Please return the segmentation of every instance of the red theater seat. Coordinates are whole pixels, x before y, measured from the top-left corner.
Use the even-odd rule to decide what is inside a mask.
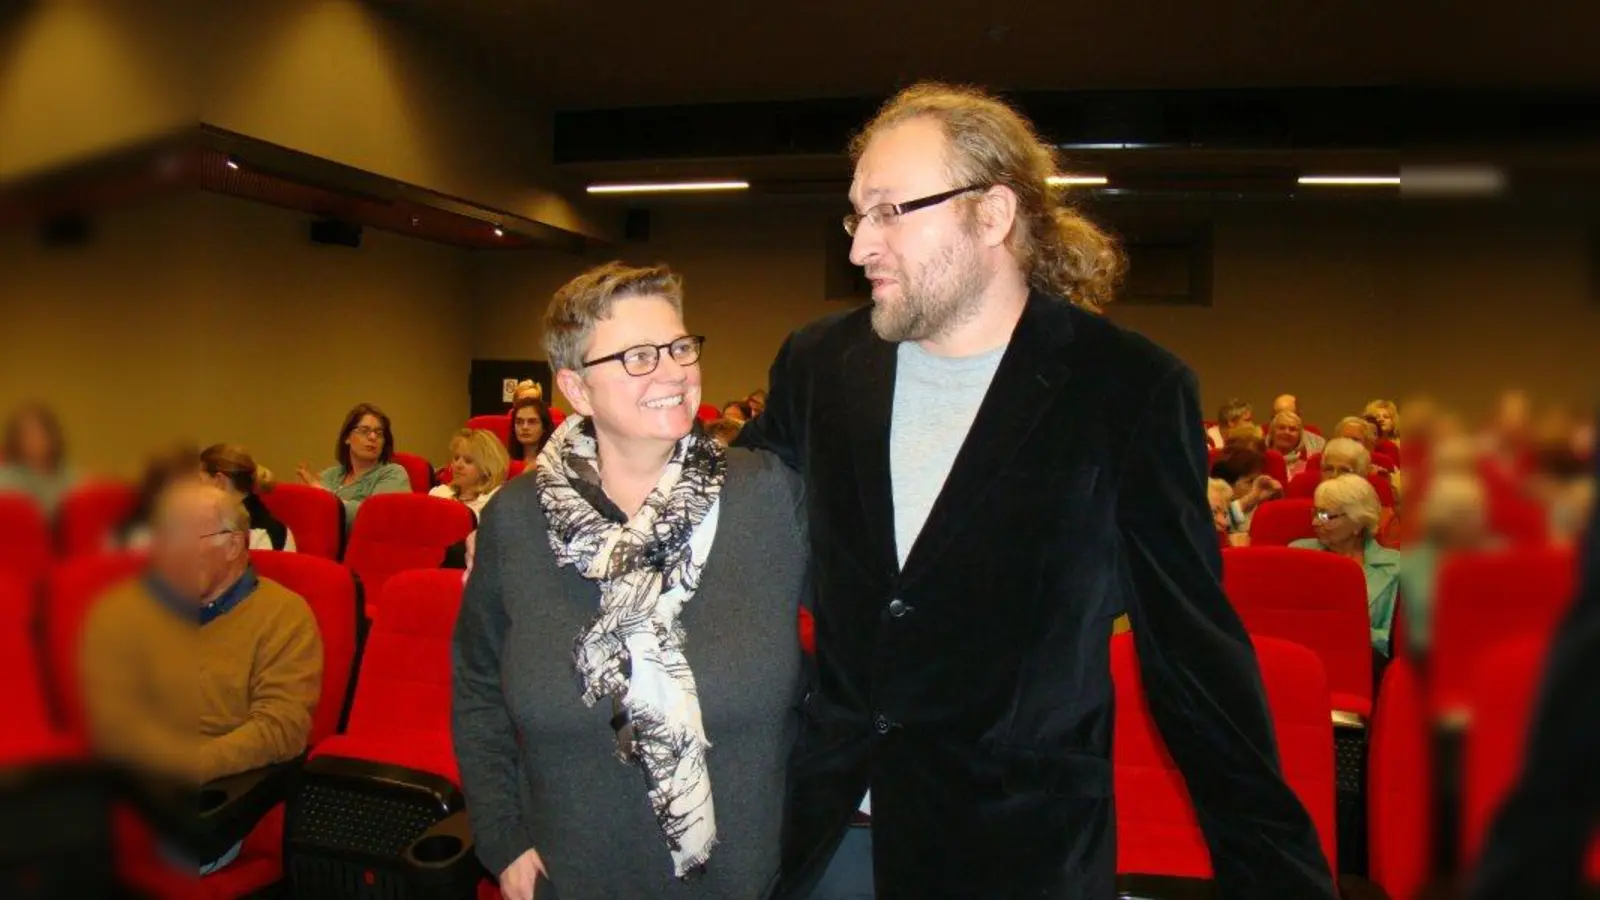
[[[505,445],[509,447],[511,442],[511,416],[506,414],[474,416],[466,421],[465,427],[469,429],[490,431]]]
[[[1111,638],[1111,669],[1116,693],[1113,753],[1117,823],[1117,873],[1210,879],[1214,870],[1184,780],[1169,755],[1149,713],[1131,633]],[[1328,716],[1329,696],[1320,661],[1310,650],[1282,640],[1261,637],[1253,639],[1277,739],[1285,779],[1309,812],[1331,866],[1337,872],[1334,760],[1332,726]]]
[[[431,465],[424,457],[413,454],[395,451],[392,455],[392,461],[405,469],[410,480],[412,493],[425,494],[433,487],[433,470]]]
[[[137,503],[137,493],[131,485],[119,482],[104,481],[84,484],[68,492],[62,500],[57,513],[57,527],[58,543],[61,554],[68,557],[102,553],[106,551],[116,528],[131,515]]]
[[[1255,545],[1224,551],[1224,589],[1250,635],[1278,638],[1302,645],[1317,653],[1326,673],[1333,709],[1367,718],[1372,712],[1372,661],[1365,578],[1360,564],[1336,554]]]
[[[1285,547],[1293,541],[1316,536],[1312,527],[1314,506],[1313,501],[1302,498],[1287,498],[1265,502],[1257,507],[1251,519],[1249,533],[1251,546]]]
[[[1273,449],[1268,449],[1265,453],[1265,473],[1282,485],[1287,486],[1289,480],[1287,472],[1287,464],[1282,453]]]
[[[367,615],[374,616],[378,606],[373,600],[382,596],[383,584],[396,573],[410,569],[434,569],[441,565],[449,547],[464,540],[476,528],[476,519],[465,505],[451,500],[416,494],[377,494],[362,503],[352,527],[344,561],[360,579],[367,602]]]
[[[259,497],[268,510],[286,526],[294,536],[296,552],[331,560],[338,560],[343,541],[344,519],[343,505],[333,493],[317,487],[299,484],[278,484],[273,490],[261,493]]]
[[[1369,876],[1393,898],[1414,898],[1428,880],[1433,858],[1431,804],[1433,795],[1432,756],[1429,731],[1426,725],[1422,689],[1415,669],[1405,657],[1397,657],[1385,670],[1370,729],[1367,805]]]
[[[523,474],[529,464],[527,460],[511,460],[508,469],[508,480]]]
[[[287,822],[288,872],[296,895],[321,896],[321,892],[366,876],[377,896],[412,896],[417,869],[407,850],[425,837],[464,823],[465,813],[451,739],[451,643],[463,582],[458,571],[423,570],[400,573],[387,581],[381,592],[382,615],[375,619],[364,651],[354,701],[345,733],[322,743],[314,751],[289,806]],[[450,860],[427,867],[436,879],[447,875],[470,892],[481,874],[467,840]],[[375,848],[357,858],[346,850],[353,840]]]
[[[1548,634],[1530,634],[1498,644],[1482,653],[1466,697],[1472,712],[1472,723],[1466,737],[1463,754],[1462,852],[1468,868],[1476,861],[1492,819],[1520,773],[1534,701],[1543,673],[1543,664],[1549,644]]]
[[[49,681],[58,717],[72,734],[87,735],[87,730],[78,665],[78,644],[89,610],[109,589],[141,573],[146,559],[140,553],[84,556],[68,560],[57,566],[50,574],[42,619]]]
[[[1548,635],[1571,602],[1575,589],[1575,558],[1571,548],[1539,547],[1453,557],[1443,562],[1437,577],[1430,665],[1432,713],[1458,721],[1469,709],[1470,689],[1484,651],[1500,642],[1525,635]]]
[[[39,585],[48,571],[54,552],[53,541],[49,526],[37,505],[30,496],[18,493],[0,493],[0,576],[14,577],[30,588]]]

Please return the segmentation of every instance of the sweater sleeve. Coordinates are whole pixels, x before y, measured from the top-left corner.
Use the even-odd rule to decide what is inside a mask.
[[[282,607],[268,620],[251,669],[250,710],[246,721],[229,732],[202,742],[200,749],[200,777],[205,781],[289,760],[304,752],[309,735],[312,715],[320,696],[323,658],[320,634],[314,617],[304,600],[295,595],[273,597]],[[268,600],[264,595],[253,600]]]
[[[502,649],[510,626],[500,583],[501,526],[504,504],[491,504],[478,531],[472,566],[465,587],[453,641],[453,741],[479,858],[495,877],[534,845],[522,816],[519,800],[523,793],[519,771],[517,729],[509,714],[502,688]]]
[[[106,758],[135,767],[145,773],[193,782],[197,779],[195,752],[198,742],[193,732],[179,732],[172,727],[172,710],[151,709],[151,699],[141,687],[142,680],[138,675],[145,666],[137,649],[145,642],[152,639],[129,613],[131,607],[120,594],[101,601],[89,616],[79,647],[79,663],[87,721],[95,750]]]

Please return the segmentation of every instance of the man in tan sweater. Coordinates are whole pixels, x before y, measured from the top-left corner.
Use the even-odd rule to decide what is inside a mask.
[[[90,610],[79,649],[87,716],[94,745],[102,755],[150,774],[194,784],[292,759],[305,749],[322,677],[322,647],[317,623],[305,601],[279,584],[258,577],[250,565],[248,515],[240,503],[213,486],[185,481],[169,489],[159,500],[152,528],[149,569],[141,576],[114,588]]]

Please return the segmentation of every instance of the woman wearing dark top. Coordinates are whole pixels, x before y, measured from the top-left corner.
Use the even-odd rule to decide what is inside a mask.
[[[270,472],[257,464],[246,448],[236,444],[215,444],[200,452],[200,465],[202,477],[241,501],[250,518],[249,549],[292,551],[296,549],[293,535],[285,525],[272,515],[258,495],[271,491],[275,484]]]
[[[508,444],[510,459],[525,461],[530,467],[555,429],[551,415],[535,385],[535,390],[518,391],[511,410],[511,427]]]
[[[553,434],[531,476],[512,480],[485,509],[454,639],[454,742],[480,860],[496,875],[506,900],[530,900],[538,878],[549,878],[564,900],[680,897],[752,900],[763,896],[778,875],[785,761],[792,741],[801,670],[796,622],[807,560],[796,478],[771,455],[723,449],[693,425],[701,394],[700,338],[684,331],[679,278],[663,267],[635,269],[613,262],[580,276],[557,292],[546,317],[544,342],[562,390],[575,412]]]

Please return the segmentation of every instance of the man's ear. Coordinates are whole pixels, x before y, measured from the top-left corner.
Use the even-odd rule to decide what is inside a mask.
[[[557,372],[555,377],[556,383],[568,403],[576,413],[587,417],[593,415],[593,407],[590,401],[588,389],[580,374],[572,369],[562,369]]]
[[[981,196],[976,213],[979,240],[987,247],[996,247],[1005,243],[1013,229],[1018,212],[1018,204],[1016,194],[1006,185],[995,185]]]

